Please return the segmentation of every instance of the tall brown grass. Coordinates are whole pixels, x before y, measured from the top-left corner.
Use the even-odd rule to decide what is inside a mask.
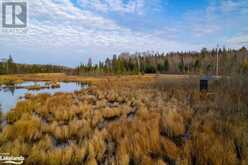
[[[12,154],[25,156],[25,164],[59,164],[142,164],[146,165],[161,164],[180,164],[184,165],[195,164],[203,165],[212,164],[239,164],[246,165],[248,161],[248,142],[247,101],[247,92],[244,88],[245,79],[238,83],[230,79],[218,81],[210,84],[210,92],[215,94],[202,99],[198,87],[197,78],[166,78],[166,76],[128,76],[96,78],[68,77],[61,75],[43,77],[39,75],[34,76],[33,80],[48,80],[53,81],[57,80],[90,81],[93,85],[88,89],[69,94],[61,93],[50,96],[46,94],[34,96],[30,96],[27,100],[18,103],[6,116],[7,124],[0,133],[0,152],[7,152]],[[31,79],[30,75],[26,76],[22,75],[14,77],[23,80]]]

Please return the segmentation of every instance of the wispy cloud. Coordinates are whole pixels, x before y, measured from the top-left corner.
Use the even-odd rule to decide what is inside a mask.
[[[35,52],[37,56],[42,56],[47,59],[52,58],[57,58],[59,53],[60,57],[57,61],[59,64],[63,58],[69,61],[72,56],[76,56],[83,61],[87,61],[87,58],[94,56],[93,59],[102,59],[103,56],[111,55],[115,53],[119,53],[123,51],[142,51],[147,50],[170,51],[179,47],[184,48],[188,47],[188,45],[184,44],[164,38],[159,37],[150,33],[141,32],[130,30],[129,28],[118,25],[115,21],[96,14],[90,10],[84,10],[77,7],[68,0],[61,1],[53,0],[38,0],[29,2],[29,25],[27,33],[15,35],[2,32],[0,41],[2,49],[6,54],[14,52],[16,53],[25,50],[31,52]],[[131,4],[121,4],[116,1],[111,8],[116,8],[113,10],[124,10],[128,11],[133,9]],[[40,57],[33,56],[33,61],[40,62]],[[135,8],[142,2],[135,1]],[[78,60],[70,63],[73,65],[80,62]]]
[[[196,10],[192,11],[192,10],[188,11],[184,14],[183,21],[183,25],[182,31],[186,29],[191,35],[189,40],[194,40],[197,42],[204,43],[208,46],[212,47],[216,45],[217,43],[231,47],[238,47],[243,45],[245,38],[248,35],[247,30],[248,25],[247,18],[248,20],[247,14],[243,14],[248,11],[248,1],[244,0],[209,0],[209,4],[204,8],[200,8]]]
[[[216,46],[217,40],[231,44],[241,42],[247,39],[241,36],[247,36],[247,30],[248,24],[247,19],[247,15],[243,14],[237,10],[245,2],[241,1],[237,4],[224,4],[224,1],[220,3],[211,1],[209,5],[194,11],[189,10],[182,14],[182,18],[174,15],[167,8],[171,1],[166,0],[167,4],[159,0],[78,0],[76,4],[69,0],[29,0],[29,24],[27,33],[19,34],[12,34],[0,32],[0,48],[1,54],[13,54],[15,58],[21,62],[48,63],[60,63],[70,65],[75,65],[81,62],[86,62],[89,57],[93,58],[95,61],[104,59],[105,57],[125,51],[145,51],[149,50],[160,51],[192,50],[199,49],[204,46]],[[235,11],[239,13],[226,18],[226,14]],[[117,14],[119,18],[109,16],[108,13]],[[151,16],[151,11],[160,11]],[[131,17],[129,23],[127,17]]]
[[[247,13],[248,11],[248,5],[246,0],[221,0],[220,3],[220,7],[221,11],[226,12],[234,12]]]
[[[240,36],[236,36],[229,39],[226,41],[230,44],[239,45],[243,45],[248,46],[248,35],[238,35]]]
[[[118,0],[80,0],[80,4],[82,8],[87,8],[92,9],[103,12],[108,12],[110,11],[122,13],[129,13],[142,14],[144,9],[144,5],[145,1],[143,0],[132,0],[128,1]]]

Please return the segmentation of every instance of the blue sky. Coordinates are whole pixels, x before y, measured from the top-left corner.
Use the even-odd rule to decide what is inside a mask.
[[[178,51],[199,50],[203,47],[211,48],[216,47],[217,44],[232,48],[238,48],[244,45],[248,45],[248,0],[63,0],[28,0],[28,14],[29,22],[27,32],[23,33],[8,33],[0,31],[0,57],[5,57],[11,54],[17,62],[26,63],[57,64],[61,64],[69,66],[75,66],[82,62],[86,63],[88,58],[92,58],[94,62],[110,57],[114,54],[118,54],[122,52],[151,51],[165,52],[174,51]]]

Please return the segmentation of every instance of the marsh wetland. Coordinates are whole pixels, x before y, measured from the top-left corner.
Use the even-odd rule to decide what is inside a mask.
[[[24,164],[57,165],[85,164],[89,165],[104,164],[118,164],[123,165],[134,164],[155,165],[177,164],[184,165],[197,164],[201,165],[210,164],[223,164],[228,165],[239,164],[243,165],[247,164],[248,156],[247,92],[244,87],[247,82],[246,78],[239,77],[238,82],[234,79],[222,80],[213,84],[214,95],[202,95],[199,91],[198,77],[167,75],[114,76],[94,77],[88,77],[57,75],[23,75],[21,76],[5,76],[2,81],[10,80],[15,81],[49,81],[53,82],[70,81],[87,82],[88,88],[68,93],[42,94],[30,95],[28,99],[22,100],[6,114],[1,119],[7,123],[1,128],[0,139],[0,151],[18,156],[22,155],[25,159]]]
[[[82,83],[72,82],[60,82],[52,83],[54,82],[37,81],[39,82],[33,81],[27,81],[19,83],[10,85],[1,85],[0,88],[0,103],[2,112],[6,113],[7,112],[11,110],[11,108],[14,108],[17,102],[22,100],[31,95],[44,94],[50,94],[52,95],[56,93],[66,93],[71,92],[78,91],[82,89],[87,88],[87,85]]]

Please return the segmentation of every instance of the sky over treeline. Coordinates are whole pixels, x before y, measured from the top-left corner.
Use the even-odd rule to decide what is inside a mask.
[[[20,33],[12,34],[0,31],[0,57],[7,57],[10,53],[16,61],[22,63],[60,64],[70,66],[76,66],[81,62],[86,63],[90,57],[95,62],[122,52],[128,52],[145,51],[149,50],[162,52],[177,51],[199,50],[203,47],[212,48],[216,47],[217,43],[228,48],[237,48],[248,45],[248,0],[135,0],[27,0],[28,4],[28,29],[26,33]]]

